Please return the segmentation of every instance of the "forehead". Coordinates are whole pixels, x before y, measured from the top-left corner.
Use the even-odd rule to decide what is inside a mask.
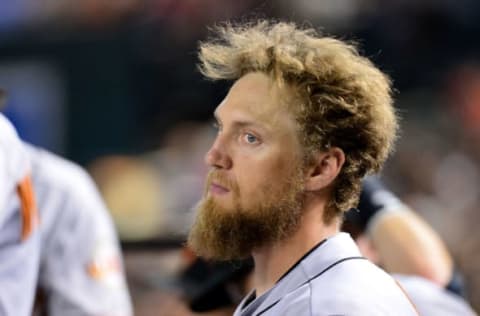
[[[293,115],[288,111],[286,93],[265,74],[258,72],[247,74],[236,81],[223,101],[217,108],[215,112],[216,116],[223,120],[222,116],[231,116],[237,118],[254,119],[272,127],[285,124],[284,120],[289,120],[293,121]]]

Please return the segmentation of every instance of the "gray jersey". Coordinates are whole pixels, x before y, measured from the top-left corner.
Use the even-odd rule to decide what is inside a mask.
[[[253,293],[247,296],[237,308],[233,316],[274,315],[302,316],[306,315],[325,316],[342,315],[357,316],[403,316],[418,315],[410,300],[392,277],[366,259],[362,258],[356,245],[349,235],[345,233],[340,233],[327,240],[304,258],[270,290],[246,304]]]
[[[418,310],[420,315],[425,316],[456,316],[460,315],[465,316],[473,316],[477,315],[464,299],[454,294],[424,278],[415,276],[399,275],[393,275],[399,282],[411,298]]]
[[[35,295],[35,285],[37,281],[40,253],[40,236],[37,227],[37,212],[29,175],[30,167],[28,157],[13,127],[4,116],[0,113],[0,316],[25,316],[30,315]]]
[[[123,264],[115,231],[107,210],[90,176],[80,167],[48,152],[25,144],[32,164],[32,176],[41,219],[41,255],[39,285],[47,294],[48,315],[58,316],[89,315],[127,316],[132,314],[132,308],[123,270]]]

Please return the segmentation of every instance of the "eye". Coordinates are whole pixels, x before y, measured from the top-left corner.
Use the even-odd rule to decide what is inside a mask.
[[[254,135],[250,133],[245,133],[243,136],[244,141],[249,144],[255,144],[259,142],[259,138]]]

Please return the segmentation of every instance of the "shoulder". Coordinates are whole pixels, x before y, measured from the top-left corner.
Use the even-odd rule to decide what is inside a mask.
[[[38,148],[24,142],[24,144],[32,165],[32,176],[34,184],[42,189],[54,190],[59,193],[74,195],[81,197],[88,195],[95,194],[96,188],[91,178],[83,168],[75,163],[61,157],[46,150]]]
[[[321,315],[320,311],[328,311],[332,314],[365,315],[416,315],[415,310],[409,299],[391,276],[367,260],[348,260],[334,267],[328,272],[310,282],[312,308],[315,314]]]
[[[346,260],[336,265],[318,277],[311,279],[312,286],[322,286],[326,283],[328,283],[342,289],[347,290],[351,289],[350,285],[354,285],[362,288],[366,286],[375,288],[378,287],[397,288],[395,281],[392,277],[383,270],[379,268],[368,260],[364,258],[358,258],[360,259]]]
[[[351,285],[325,287],[320,290],[314,283],[309,283],[287,294],[279,301],[272,306],[266,308],[265,312],[259,313],[262,315],[284,315],[307,316],[324,316],[339,315],[362,316],[382,316],[386,315],[399,316],[416,316],[415,310],[411,306],[407,306],[401,302],[397,304],[389,300],[382,302],[386,296],[369,297],[361,294],[367,289],[363,288],[356,288]]]
[[[27,155],[21,141],[12,124],[0,113],[0,179],[3,191],[5,188],[4,184],[9,183],[14,185],[28,173],[30,167]]]
[[[26,179],[30,170],[30,163],[20,140],[12,124],[0,113],[0,226],[13,214],[18,214],[18,210],[19,196],[17,192],[18,185]]]
[[[466,315],[464,316],[476,315],[468,302],[461,297],[450,292],[430,281],[421,277],[408,275],[399,275],[395,274],[394,276],[405,290],[419,310],[422,315],[443,315],[447,310],[452,315]]]
[[[111,221],[108,215],[108,210],[91,176],[80,166],[48,151],[26,144],[26,148],[32,165],[32,180],[36,195],[37,204],[44,229],[48,231],[53,224],[57,230],[64,226],[62,229],[69,229],[66,227],[72,227],[73,223],[89,225],[100,225],[110,227]],[[60,221],[64,223],[69,223],[71,224],[60,226],[57,225]]]

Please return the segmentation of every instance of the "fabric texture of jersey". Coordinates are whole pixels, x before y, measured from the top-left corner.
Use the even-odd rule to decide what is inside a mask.
[[[95,185],[89,175],[79,166],[46,151],[25,144],[32,164],[32,177],[42,220],[40,228],[42,246],[39,279],[39,285],[46,294],[48,310],[48,315],[56,316],[91,315],[127,316],[132,315],[132,307],[123,271],[123,264],[118,242],[112,221]]]
[[[408,294],[416,306],[420,315],[425,316],[455,316],[459,315],[466,316],[473,316],[477,315],[465,300],[461,297],[452,293],[445,289],[426,279],[421,277],[395,274],[394,276],[399,282]]]
[[[37,281],[40,253],[40,236],[38,230],[34,226],[27,236],[22,236],[23,225],[22,206],[18,188],[30,171],[28,156],[12,125],[4,116],[0,113],[0,316],[24,316],[31,315],[35,292],[35,285]]]
[[[418,315],[413,305],[403,291],[392,277],[366,259],[360,258],[360,253],[356,245],[349,235],[345,233],[340,233],[330,238],[306,257],[271,289],[245,306],[244,305],[252,294],[248,295],[236,309],[234,316],[278,315],[293,316],[304,316],[308,315],[323,316],[345,315],[354,316],[403,316]]]

